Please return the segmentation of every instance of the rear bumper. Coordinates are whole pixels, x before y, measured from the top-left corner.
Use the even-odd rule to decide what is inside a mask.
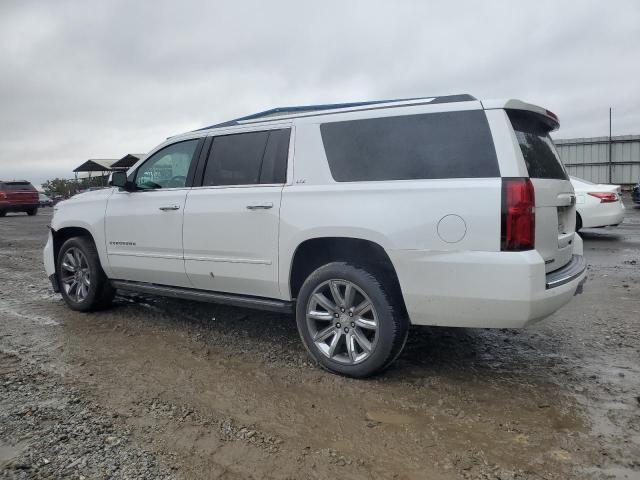
[[[619,225],[624,219],[625,210],[622,201],[619,201],[606,204],[600,204],[583,211],[579,211],[582,219],[582,226],[583,228],[612,226]]]
[[[586,264],[584,256],[574,254],[570,262],[563,267],[555,271],[546,274],[546,289],[556,288],[565,284],[570,283],[577,278],[581,276],[586,269]]]
[[[557,271],[546,275],[543,258],[535,251],[519,252],[448,252],[400,251],[389,252],[395,266],[410,319],[413,324],[464,327],[491,328],[520,328],[536,322],[550,315],[570,301],[575,294],[580,292],[579,288],[586,275],[586,267],[582,254],[582,241],[576,234],[574,245],[574,256],[569,264]]]
[[[30,209],[39,207],[38,203],[32,204],[34,203],[16,203],[0,202],[0,211],[11,212],[23,212]]]

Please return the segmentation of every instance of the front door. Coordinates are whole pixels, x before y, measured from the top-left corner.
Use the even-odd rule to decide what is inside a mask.
[[[191,179],[194,161],[200,140],[194,139],[168,145],[150,156],[135,172],[134,179],[137,189],[131,193],[120,189],[110,197],[107,206],[105,222],[107,254],[113,278],[127,280],[186,287],[191,287],[184,268],[182,233],[184,206]]]

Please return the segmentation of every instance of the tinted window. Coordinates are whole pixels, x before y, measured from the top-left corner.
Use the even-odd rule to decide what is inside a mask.
[[[193,139],[168,146],[157,152],[148,159],[137,169],[135,183],[139,189],[176,188],[181,188],[185,187],[190,166],[199,140]]]
[[[508,110],[507,112],[512,124],[522,152],[530,178],[562,179],[567,180],[568,176],[562,165],[554,145],[549,135],[550,127],[541,116],[533,113],[514,110]]]
[[[254,132],[221,136],[215,138],[213,142],[205,170],[203,181],[203,186],[216,185],[240,185],[284,183],[286,176],[286,165],[288,150],[290,130],[281,130]]]
[[[286,183],[286,178],[287,162],[289,147],[290,129],[278,130],[270,131],[269,137],[262,164],[260,176],[260,184],[281,183]]]
[[[35,190],[35,187],[28,182],[6,182],[4,183],[0,183],[0,188],[6,191],[27,190]]]
[[[321,124],[321,133],[332,175],[336,181],[367,181],[446,178],[467,178],[498,177],[499,171],[495,150],[484,111],[461,111],[371,119]]]

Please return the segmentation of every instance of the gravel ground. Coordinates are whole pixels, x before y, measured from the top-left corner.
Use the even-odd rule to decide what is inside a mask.
[[[640,209],[630,207],[622,227],[583,231],[589,270],[585,292],[544,322],[524,330],[414,328],[401,359],[385,375],[359,382],[318,371],[305,355],[291,317],[227,307],[140,296],[120,296],[112,309],[96,314],[72,313],[50,289],[42,269],[41,253],[51,212],[47,208],[35,217],[18,214],[0,218],[0,478],[304,478],[493,479],[640,478]]]

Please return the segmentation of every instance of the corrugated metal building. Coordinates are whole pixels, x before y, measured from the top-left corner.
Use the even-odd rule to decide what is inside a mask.
[[[595,183],[611,183],[626,186],[634,185],[640,181],[640,135],[611,136],[611,143],[608,137],[601,137],[566,139],[553,140],[562,160],[570,175],[585,179]]]

